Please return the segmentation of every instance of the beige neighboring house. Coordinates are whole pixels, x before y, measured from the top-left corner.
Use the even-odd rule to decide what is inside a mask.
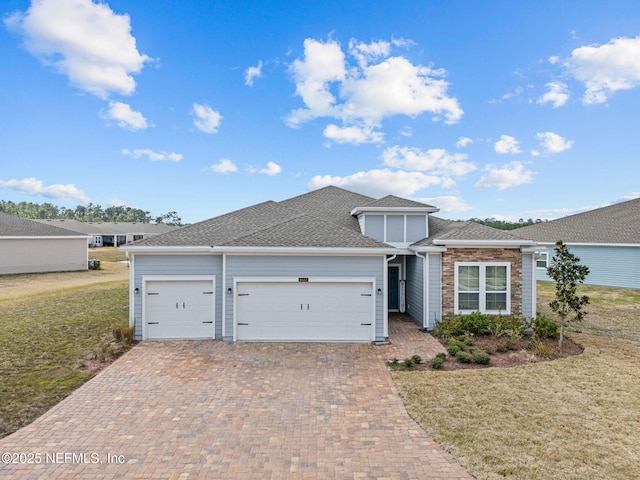
[[[0,212],[0,274],[36,273],[45,272],[69,271],[88,270],[88,242],[91,238],[85,234],[51,225],[13,216]]]
[[[91,236],[89,243],[89,247],[106,247],[119,246],[156,235],[166,233],[181,227],[158,223],[128,222],[81,222],[77,220],[67,219],[39,219],[35,221],[51,225],[84,233]]]

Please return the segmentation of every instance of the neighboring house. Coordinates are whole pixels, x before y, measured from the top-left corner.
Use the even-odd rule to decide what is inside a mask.
[[[82,222],[70,219],[41,219],[36,221],[85,233],[91,236],[89,247],[100,247],[119,246],[151,236],[160,234],[175,230],[180,227],[163,224],[135,222]]]
[[[130,321],[137,339],[168,338],[221,338],[228,341],[383,341],[388,338],[388,311],[408,312],[420,328],[431,329],[443,316],[476,311],[534,316],[536,295],[534,274],[536,244],[502,231],[469,222],[453,222],[431,216],[438,208],[393,196],[375,199],[335,187],[327,187],[280,202],[268,201],[122,247],[130,259]]]
[[[5,214],[0,212],[0,274],[35,273],[45,272],[87,270],[88,266],[88,251],[87,246],[88,236],[81,233]]]
[[[546,270],[553,255],[553,245],[560,240],[567,244],[571,253],[580,258],[580,264],[588,266],[590,271],[585,281],[586,284],[621,287],[640,289],[640,198],[577,214],[513,230],[512,233],[522,238],[531,239],[548,247],[548,253],[539,255],[536,266],[536,275],[539,280],[551,281]]]

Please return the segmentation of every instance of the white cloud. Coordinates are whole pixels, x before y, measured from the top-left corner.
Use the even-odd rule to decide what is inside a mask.
[[[562,152],[571,148],[574,142],[566,139],[555,133],[551,132],[545,132],[536,134],[536,138],[540,141],[540,145],[549,153],[558,153]]]
[[[640,36],[633,38],[622,37],[612,39],[608,44],[583,46],[573,50],[571,56],[563,63],[567,70],[575,79],[583,83],[586,89],[583,98],[585,104],[605,103],[616,91],[633,89],[640,85]]]
[[[221,159],[218,163],[206,168],[205,171],[211,171],[217,173],[223,174],[237,172],[238,168],[231,160],[227,159]]]
[[[407,126],[405,126],[399,131],[400,135],[404,136],[405,137],[411,137],[413,134],[413,130],[411,127]]]
[[[450,195],[452,196],[443,196],[423,198],[417,198],[416,201],[438,207],[442,213],[460,212],[473,210],[474,207],[468,205],[461,197]]]
[[[0,187],[13,189],[25,193],[33,195],[39,195],[60,200],[75,200],[84,203],[89,203],[90,199],[85,195],[83,191],[79,189],[73,184],[56,184],[45,186],[42,181],[32,177],[19,180],[14,179],[6,181],[0,180]]]
[[[495,152],[499,154],[517,154],[522,152],[519,147],[519,143],[514,137],[506,135],[501,135],[499,142],[498,140],[494,146]]]
[[[376,197],[392,194],[402,196],[411,195],[420,190],[432,186],[450,187],[455,183],[451,180],[418,172],[394,171],[387,169],[363,171],[347,176],[318,175],[313,177],[309,183],[309,189],[316,189],[331,185],[346,188]]]
[[[532,182],[534,173],[524,169],[524,166],[521,162],[513,161],[500,167],[493,165],[487,165],[485,169],[489,174],[483,175],[479,181],[474,186],[478,188],[494,188],[501,190],[511,187]]]
[[[111,207],[127,207],[128,205],[126,201],[116,198],[112,198],[107,200],[107,204]]]
[[[211,106],[195,103],[193,105],[193,112],[196,117],[194,120],[194,125],[201,131],[205,133],[217,133],[219,125],[224,117],[218,112],[209,107]]]
[[[465,161],[469,156],[465,154],[452,154],[443,149],[431,149],[424,151],[417,148],[394,146],[388,148],[382,153],[381,157],[385,166],[414,171],[429,171],[434,174],[447,176],[450,175],[459,176],[464,175],[476,169],[474,164]]]
[[[133,150],[123,149],[122,148],[121,153],[126,156],[129,156],[136,159],[146,156],[149,160],[154,161],[166,161],[177,162],[182,161],[183,155],[178,153],[156,152],[150,149],[137,149]]]
[[[384,140],[384,133],[373,131],[374,126],[356,126],[340,127],[330,123],[323,131],[323,135],[328,139],[338,143],[350,143],[354,144],[371,143],[382,143]]]
[[[263,64],[260,59],[257,66],[252,66],[248,68],[245,72],[245,84],[249,86],[253,86],[254,80],[256,78],[260,78],[262,75],[262,68]]]
[[[553,108],[557,108],[564,105],[568,102],[570,96],[567,92],[568,88],[566,84],[562,82],[551,82],[544,85],[550,90],[537,100],[537,104],[544,104],[551,103]]]
[[[107,113],[101,112],[100,115],[101,118],[108,121],[115,121],[119,127],[128,129],[134,131],[148,128],[148,123],[146,118],[139,112],[133,111],[129,105],[121,102],[109,102],[109,109]]]
[[[461,136],[456,143],[456,147],[459,148],[463,148],[473,143],[473,141],[472,139],[467,137]]]
[[[404,57],[390,55],[393,46],[409,44],[404,40],[372,42],[368,44],[351,39],[348,50],[350,62],[339,43],[333,40],[323,42],[309,38],[304,41],[304,57],[293,62],[289,70],[296,85],[296,94],[301,97],[305,107],[291,111],[285,120],[289,126],[296,127],[315,118],[329,117],[343,121],[342,128],[365,125],[375,125],[377,129],[385,117],[400,115],[414,117],[428,112],[449,124],[458,122],[463,113],[456,99],[447,95],[449,83],[444,80],[445,70],[413,64]]]
[[[247,168],[247,172],[251,174],[257,173],[272,176],[278,175],[283,170],[276,162],[269,161],[266,168],[259,169],[251,166]]]
[[[14,13],[4,20],[5,26],[23,35],[25,39],[24,47],[44,64],[52,66],[60,73],[67,76],[73,85],[102,98],[107,98],[111,92],[127,95],[134,93],[136,83],[132,75],[140,72],[146,62],[152,60],[147,56],[138,52],[135,39],[131,34],[130,16],[115,14],[106,3],[94,3],[90,0],[39,0],[33,2],[27,11]]]

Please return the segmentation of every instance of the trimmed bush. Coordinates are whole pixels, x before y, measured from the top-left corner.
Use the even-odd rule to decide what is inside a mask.
[[[486,352],[480,349],[473,349],[471,352],[472,361],[475,363],[479,364],[486,365],[490,363],[490,355]]]
[[[460,351],[456,353],[455,357],[458,362],[463,363],[471,363],[472,361],[472,356],[469,352]]]
[[[442,353],[438,353],[431,361],[431,365],[433,369],[438,370],[442,369],[443,364],[446,358],[446,354]]]
[[[411,358],[413,364],[418,364],[422,363],[422,358],[418,355],[413,355]]]
[[[539,313],[533,321],[533,325],[534,335],[538,338],[543,338],[558,339],[559,335],[559,329],[558,325],[555,321],[544,314]]]
[[[456,356],[457,352],[464,351],[466,347],[462,342],[456,339],[452,338],[451,338],[447,340],[447,352],[452,356]]]

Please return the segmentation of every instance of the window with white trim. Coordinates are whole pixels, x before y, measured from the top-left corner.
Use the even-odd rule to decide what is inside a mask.
[[[541,268],[546,269],[548,266],[548,252],[541,252],[536,255],[536,268]]]
[[[476,311],[495,314],[499,313],[510,314],[510,262],[455,262],[455,312],[470,313]]]

